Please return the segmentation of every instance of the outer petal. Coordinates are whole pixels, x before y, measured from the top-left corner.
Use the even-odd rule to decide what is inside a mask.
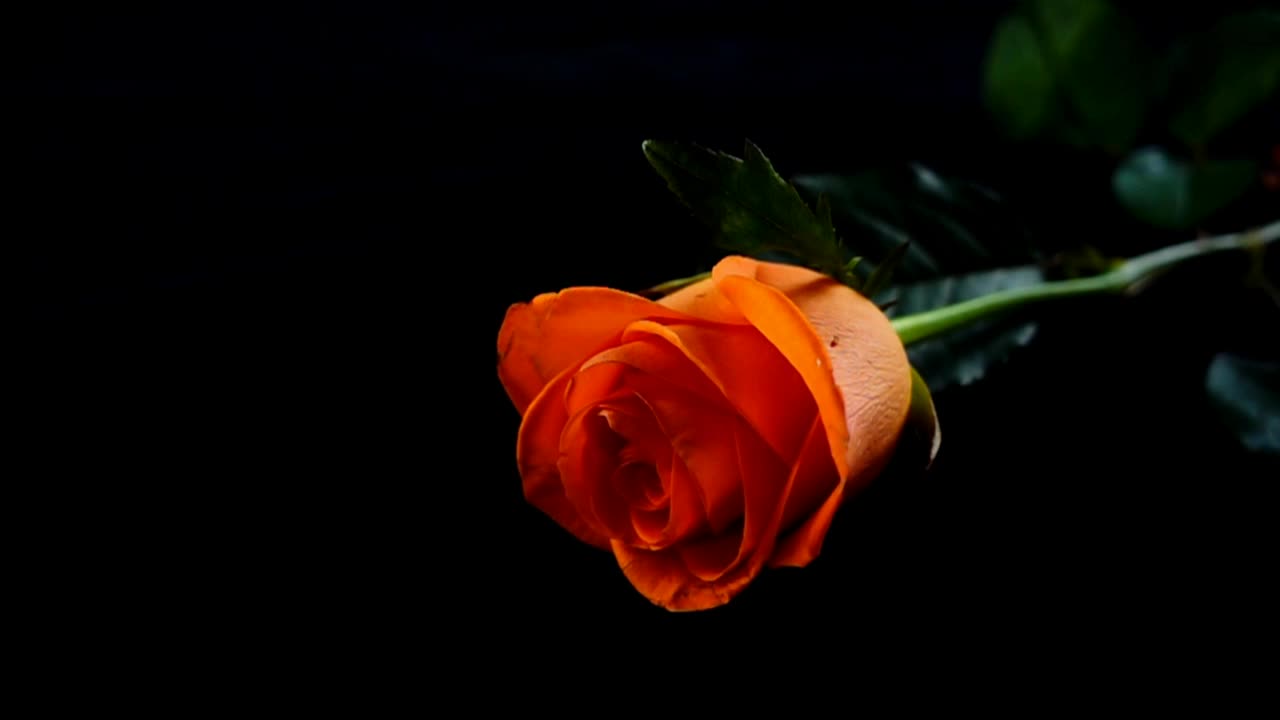
[[[859,476],[891,455],[911,404],[912,390],[912,373],[904,347],[886,315],[873,303],[849,288],[823,275],[795,266],[759,262],[757,279],[783,292],[802,312],[827,348],[835,381],[844,399],[847,425],[850,435],[848,458],[852,477]]]
[[[755,325],[757,317],[779,341],[782,350],[801,370],[811,356],[815,365],[829,369],[827,375],[838,390],[843,419],[833,423],[833,403],[824,402],[827,390],[817,372],[811,370],[805,380],[815,392],[841,480],[819,508],[784,541],[772,564],[804,565],[817,556],[834,514],[848,493],[870,481],[889,460],[898,441],[911,401],[911,372],[905,351],[888,318],[871,302],[850,289],[821,274],[795,266],[761,262],[734,256],[718,264],[712,277],[724,277],[721,286],[732,299],[738,296],[749,309],[743,311]],[[789,314],[776,306],[776,298],[747,284],[752,281],[782,295],[804,316],[808,327],[818,341],[816,353],[811,338],[797,338],[777,319]]]
[[[798,370],[816,400],[832,446],[833,456],[843,479],[856,475],[891,452],[907,413],[911,395],[911,374],[906,352],[887,317],[869,300],[824,275],[799,267],[768,263],[735,256],[722,260],[712,272],[719,288]]]
[[[708,609],[725,604],[753,579],[754,575],[745,575],[730,583],[707,582],[699,580],[686,568],[678,553],[671,550],[654,552],[631,548],[624,543],[613,541],[612,546],[617,560],[624,573],[639,592],[656,605],[675,611],[687,611]]]
[[[928,387],[913,368],[912,372],[913,386],[912,402],[907,421],[901,433],[889,464],[915,470],[929,466],[936,454],[941,440],[940,429]],[[817,556],[834,514],[843,498],[857,487],[851,480],[851,485],[842,486],[802,525],[783,539],[774,557],[770,562],[771,566],[805,566]],[[861,482],[866,482],[873,474],[869,472]]]
[[[743,324],[747,322],[740,311],[717,290],[714,279],[707,278],[661,298],[657,302],[664,306],[691,316],[722,323]]]
[[[817,557],[836,510],[844,499],[847,483],[842,481],[832,481],[827,485],[828,493],[825,498],[811,495],[807,497],[792,497],[786,512],[786,522],[791,523],[797,519],[797,514],[807,514],[799,526],[782,536],[769,561],[769,567],[790,566],[802,567]],[[821,442],[821,435],[814,433],[794,471],[799,477],[820,478],[833,473],[831,461]],[[809,488],[819,485],[811,480]],[[798,482],[797,487],[805,486]]]
[[[580,287],[537,296],[532,302],[513,305],[508,309],[498,336],[499,377],[518,411],[523,413],[551,379],[567,368],[578,365],[603,348],[631,322],[643,319],[666,320],[693,320],[689,316],[639,296],[608,288]]]

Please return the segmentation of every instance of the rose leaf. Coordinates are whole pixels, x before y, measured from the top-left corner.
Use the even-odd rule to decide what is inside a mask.
[[[1211,401],[1224,421],[1246,448],[1252,451],[1280,454],[1280,363],[1270,363],[1221,352],[1210,363],[1206,378],[1206,388]]]
[[[777,173],[770,162],[756,146],[748,141],[743,159],[693,144],[645,140],[643,149],[647,159],[681,201],[703,222],[716,232],[716,245],[731,252],[760,257],[768,253],[782,253],[842,280],[848,258],[831,224],[829,204],[821,203],[816,215],[792,186]]]
[[[1113,190],[1119,202],[1141,221],[1163,229],[1185,230],[1192,229],[1243,194],[1256,177],[1256,165],[1249,160],[1206,161],[1194,165],[1170,156],[1159,148],[1149,147],[1134,152],[1116,170],[1113,176]]]
[[[1050,133],[1075,144],[1089,144],[1117,153],[1127,150],[1140,130],[1148,98],[1149,53],[1132,23],[1103,0],[1031,0],[1001,22],[994,34],[987,54],[984,83],[987,106],[1015,139]]]
[[[938,337],[909,345],[907,349],[912,364],[935,392],[952,385],[967,385],[983,377],[990,367],[1004,360],[1014,349],[1029,344],[1037,329],[1036,324],[1009,317],[997,317],[970,324]],[[995,292],[1039,284],[1045,281],[1045,274],[1038,266],[1030,265],[977,272],[896,286],[885,295],[885,301],[893,303],[888,313],[892,316],[901,316],[923,312]]]
[[[1259,10],[1229,16],[1208,31],[1190,41],[1173,54],[1168,80],[1175,109],[1169,124],[1171,131],[1190,146],[1202,146],[1233,125],[1261,103],[1273,97],[1280,80],[1280,13],[1273,10]]]
[[[997,194],[975,182],[944,176],[923,165],[910,163],[847,174],[816,174],[796,176],[792,181],[806,198],[829,196],[835,221],[852,249],[869,258],[890,258],[908,241],[893,276],[899,281],[912,282],[1001,266],[1022,264],[1034,259],[1027,233]],[[885,260],[861,267],[864,273],[874,273]]]

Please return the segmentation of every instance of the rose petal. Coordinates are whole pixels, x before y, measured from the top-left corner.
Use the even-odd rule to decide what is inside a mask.
[[[627,502],[633,512],[650,512],[663,510],[669,503],[669,497],[664,486],[668,483],[662,479],[653,465],[642,462],[624,462],[613,472],[611,483],[615,489]]]
[[[678,548],[690,571],[701,580],[715,581],[744,562],[760,548],[767,547],[766,556],[770,553],[777,524],[774,519],[786,502],[789,493],[794,484],[789,468],[783,464],[747,428],[743,427],[734,435],[735,464],[739,475],[743,496],[742,526],[739,531],[740,543],[734,556],[730,556],[721,548],[709,542],[703,546],[695,544]]]
[[[816,425],[808,440],[794,471],[797,478],[794,492],[788,499],[782,526],[786,528],[803,516],[803,521],[800,526],[782,536],[769,562],[769,567],[806,565],[818,555],[834,514],[842,501],[847,484],[838,481],[824,435]],[[824,501],[821,488],[829,488]],[[807,492],[800,488],[811,488]]]
[[[691,320],[689,316],[638,296],[609,288],[580,287],[537,296],[531,302],[512,305],[507,312],[498,336],[499,378],[515,406],[522,414],[550,380],[567,368],[578,365],[608,345],[628,323],[642,319]]]
[[[672,463],[670,478],[670,504],[668,522],[663,532],[663,539],[654,547],[666,547],[676,542],[704,531],[708,526],[709,522],[695,483],[683,461],[676,456]]]
[[[671,513],[666,510],[641,510],[633,508],[631,512],[631,522],[634,530],[642,544],[650,548],[659,548],[664,546],[670,524]]]
[[[670,470],[672,452],[670,446],[648,407],[632,395],[616,400],[603,402],[598,405],[600,413],[612,430],[625,440],[626,444],[620,455],[622,463],[645,463],[654,466],[661,481],[664,495],[669,493],[668,478]]]
[[[851,289],[823,275],[803,268],[730,256],[717,265],[713,273],[720,289],[799,371],[817,401],[841,478],[859,477],[879,468],[893,449],[907,413],[911,395],[910,367],[904,348],[887,317],[874,304]]]
[[[761,264],[757,279],[779,289],[801,310],[820,338],[824,340],[834,373],[834,378],[844,398],[847,427],[850,435],[848,458],[853,477],[864,474],[868,466],[877,466],[893,451],[911,403],[912,373],[905,349],[890,321],[876,305],[848,287],[804,268],[774,264]]]
[[[571,367],[558,375],[527,408],[517,439],[517,461],[523,484],[524,495],[527,501],[547,514],[560,525],[583,541],[605,549],[610,548],[607,537],[589,525],[566,497],[558,466],[561,434],[569,419],[565,409],[564,396],[574,373]]]
[[[614,538],[630,545],[649,550],[661,550],[685,539],[705,532],[709,524],[695,485],[683,464],[677,458],[673,463],[668,482],[670,487],[667,507],[660,511],[645,512],[632,509],[631,520],[636,540],[629,541],[624,537]]]
[[[609,366],[628,368],[621,384],[648,405],[672,448],[683,461],[695,480],[704,509],[715,533],[742,517],[742,479],[737,471],[734,444],[735,425],[740,421],[725,404],[724,398],[704,374],[673,346],[646,333],[623,335],[624,340],[630,337],[641,338],[601,353],[582,367],[579,377],[602,372]],[[571,389],[569,404],[571,409],[579,403]]]
[[[779,290],[754,279],[755,263],[746,258],[730,258],[720,261],[712,271],[718,288],[769,341],[773,344],[798,372],[816,403],[825,427],[833,456],[842,477],[848,474],[849,433],[845,416],[844,400],[833,377],[831,361],[825,346],[800,309]]]
[[[677,323],[667,326],[640,320],[629,325],[623,335],[623,341],[647,337],[659,339],[671,345],[717,387],[726,404],[734,408],[764,439],[780,458],[787,460],[797,457],[807,427],[816,412],[816,406],[798,373],[767,339],[751,326],[712,326]]]
[[[715,538],[703,542],[655,552],[629,547],[623,543],[613,542],[612,548],[622,570],[635,587],[653,603],[673,611],[690,611],[708,609],[725,604],[756,578],[773,552],[778,531],[782,522],[785,499],[794,485],[801,467],[797,465],[788,476],[785,484],[779,488],[762,527],[750,535],[759,537],[759,543],[745,560],[739,550],[722,574],[714,580],[708,580],[729,555],[735,537]],[[809,429],[806,445],[815,444],[820,447],[826,444],[825,430],[820,420],[815,418]]]
[[[569,419],[562,432],[558,467],[565,495],[583,520],[597,532],[610,538],[635,541],[631,525],[629,505],[610,481],[618,464],[617,453],[622,443],[593,408],[586,408]]]
[[[687,315],[718,323],[733,324],[743,324],[747,322],[740,311],[721,294],[717,291],[715,282],[709,278],[681,289],[658,300],[659,304]]]
[[[622,542],[613,541],[612,548],[623,572],[641,594],[655,604],[673,611],[691,611],[713,608],[725,604],[751,581],[753,577],[737,577],[734,582],[708,582],[699,580],[690,573],[676,552],[669,550],[656,552],[633,548]]]
[[[677,349],[651,335],[634,333],[621,335],[621,344],[598,353],[580,367],[579,376],[593,373],[597,367],[612,367],[613,372],[634,371],[629,377],[647,376],[660,379],[667,387],[693,402],[712,405],[725,405],[723,396],[710,380]],[[576,380],[567,400],[571,412],[585,402],[592,402],[606,392],[633,392],[633,387],[623,388],[627,381],[621,379],[613,380],[611,385],[603,379],[580,391],[576,387],[584,381]]]
[[[634,348],[635,342],[617,349],[610,361],[593,361],[577,372],[565,394],[569,407],[578,409],[563,432],[559,471],[565,497],[586,523],[598,533],[627,543],[648,547],[665,547],[706,529],[708,525],[706,490],[689,473],[661,420],[639,391],[643,390],[653,395],[674,394],[684,398],[678,412],[693,424],[703,423],[712,426],[720,423],[705,404],[665,383],[666,378],[658,379],[646,375],[624,362],[628,358],[649,357],[648,352]],[[610,484],[615,465],[605,465],[597,454],[602,439],[590,434],[597,430],[585,423],[593,416],[607,423],[600,413],[625,407],[625,415],[649,415],[639,423],[652,423],[662,434],[665,452],[651,446],[649,451],[659,455],[653,464],[666,473],[665,486],[669,493],[666,524],[659,538],[655,535],[651,517],[643,527],[637,527],[629,508],[624,518],[617,503],[626,501]],[[615,388],[609,396],[597,404],[589,404],[584,393],[592,389]],[[722,512],[734,512],[734,500],[720,501]],[[678,357],[672,350],[650,349]],[[595,496],[602,493],[610,496],[603,501]]]
[[[702,582],[715,582],[724,577],[727,571],[736,565],[743,556],[743,530],[739,527],[736,532],[682,545],[676,550],[683,565],[693,577]]]
[[[692,403],[662,387],[662,383],[649,376],[640,375],[628,379],[629,385],[635,389],[638,397],[651,407],[657,421],[674,452],[688,471],[713,532],[719,533],[743,516],[743,483],[736,456],[736,425],[741,422],[738,418],[704,405]],[[779,460],[770,452],[773,463],[780,464]]]

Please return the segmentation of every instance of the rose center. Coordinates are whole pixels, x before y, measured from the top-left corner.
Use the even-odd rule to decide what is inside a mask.
[[[602,408],[598,417],[604,432],[603,445],[613,456],[615,464],[610,479],[614,490],[632,510],[646,513],[665,510],[669,505],[669,487],[659,466],[663,458],[671,456],[670,446],[648,413],[622,410],[616,407]]]
[[[658,472],[652,464],[645,462],[625,462],[618,467],[614,474],[614,484],[619,492],[634,509],[649,511],[662,509],[668,503],[668,496]]]

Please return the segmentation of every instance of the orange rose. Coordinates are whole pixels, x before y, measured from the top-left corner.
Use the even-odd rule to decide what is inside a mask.
[[[889,460],[907,418],[913,381],[905,350],[887,318],[871,301],[824,275],[803,268],[733,256],[720,261],[709,278],[655,302],[613,289],[579,286],[510,307],[498,337],[500,379],[523,418],[516,448],[526,499],[580,539],[613,553],[629,581],[649,600],[670,610],[697,610],[722,605],[746,587],[765,566],[805,566],[817,556],[836,510],[844,499],[874,478]]]

